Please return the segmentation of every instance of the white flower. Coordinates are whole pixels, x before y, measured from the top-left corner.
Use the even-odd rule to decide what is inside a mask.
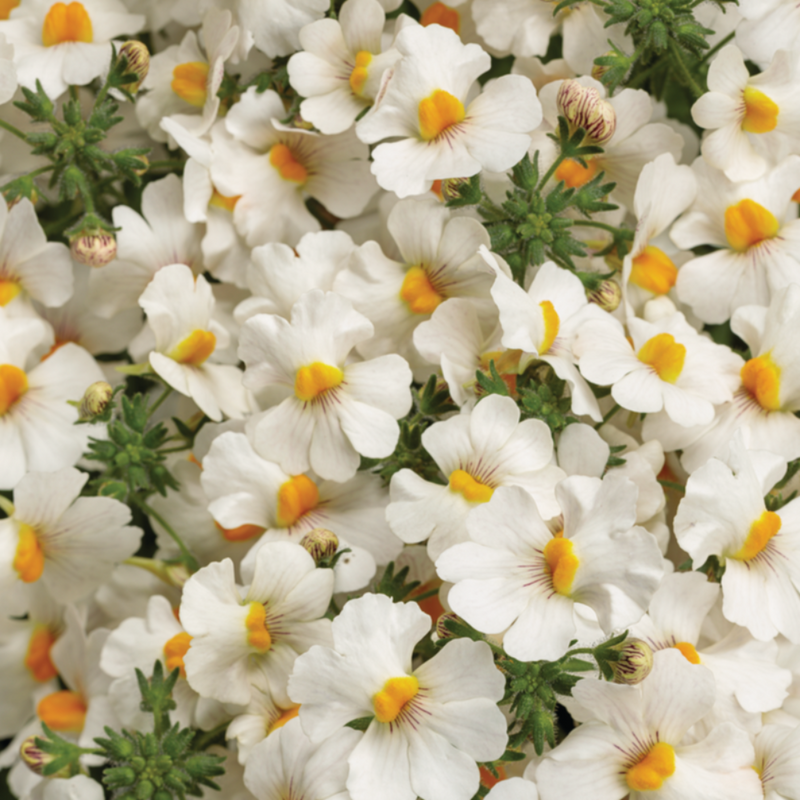
[[[503,697],[504,682],[486,643],[460,639],[449,643],[435,656],[412,671],[413,646],[430,630],[430,618],[414,604],[395,604],[386,596],[369,594],[348,603],[332,623],[333,648],[315,648],[297,660],[290,682],[290,696],[301,704],[300,721],[313,742],[338,737],[346,723],[367,716],[375,716],[348,759],[350,770],[346,785],[352,800],[372,800],[379,785],[382,800],[440,800],[469,800],[479,788],[478,761],[488,761],[502,756],[507,739],[505,719],[495,703]]]
[[[791,50],[795,48],[800,34],[800,9],[793,0],[739,0],[738,11],[743,19],[736,28],[736,43],[748,57],[764,68],[768,65],[777,50]]]
[[[13,45],[8,44],[5,34],[0,33],[0,105],[6,103],[11,100],[18,87],[16,69],[14,65],[14,49]]]
[[[470,90],[476,79],[490,68],[490,58],[477,44],[464,45],[451,29],[436,25],[426,27],[410,25],[398,34],[395,45],[402,55],[379,102],[355,127],[361,141],[372,144],[391,137],[398,140],[374,148],[372,170],[381,186],[401,197],[426,193],[436,179],[471,176],[485,169],[497,172],[507,170],[520,160],[530,145],[529,133],[541,122],[541,108],[531,83],[521,76],[507,75],[495,80],[470,102]]]
[[[488,502],[499,486],[520,486],[534,498],[542,514],[548,518],[560,512],[553,493],[554,486],[564,477],[563,471],[552,464],[553,445],[549,428],[539,420],[520,421],[520,409],[510,397],[490,395],[479,402],[471,413],[464,413],[432,425],[422,433],[422,443],[448,481],[447,486],[427,481],[408,468],[401,470],[392,477],[390,489],[392,501],[387,509],[387,519],[394,533],[407,544],[428,540],[428,553],[433,560],[451,545],[468,540],[466,525],[467,516],[477,505]]]
[[[354,310],[349,301],[338,295],[315,289],[303,295],[293,308],[291,322],[274,315],[257,315],[244,325],[241,332],[240,356],[246,365],[245,385],[254,391],[265,389],[281,392],[286,399],[247,422],[256,450],[270,454],[288,474],[298,474],[311,468],[322,478],[343,482],[354,476],[359,464],[359,454],[372,458],[386,457],[393,452],[399,436],[398,419],[406,415],[411,405],[410,390],[411,374],[406,361],[394,353],[368,361],[347,363],[347,359],[355,345],[372,335],[372,324]]]
[[[791,728],[786,725],[765,725],[755,738],[755,747],[756,757],[754,767],[761,778],[764,796],[773,800],[793,800],[797,795],[797,787],[800,783],[800,764],[797,755],[800,744],[800,727]]]
[[[483,633],[504,633],[503,645],[508,654],[522,661],[555,660],[565,653],[576,632],[575,604],[588,605],[597,615],[601,627],[607,635],[640,619],[663,575],[662,558],[654,536],[642,528],[635,528],[637,487],[622,476],[610,476],[603,480],[575,475],[561,482],[555,489],[563,514],[563,528],[555,536],[543,521],[530,495],[517,487],[501,488],[486,506],[475,509],[466,522],[472,540],[446,550],[436,561],[437,572],[443,580],[457,584],[448,593],[448,601],[454,611]]]
[[[36,90],[36,80],[40,81],[45,92],[52,100],[64,93],[69,85],[86,85],[107,70],[111,55],[111,40],[123,34],[132,34],[140,30],[145,21],[143,15],[129,14],[121,0],[85,0],[68,4],[51,0],[25,0],[12,10],[7,20],[0,22],[0,31],[14,47],[14,58],[19,84],[31,90]]]
[[[257,47],[271,58],[288,55],[301,48],[299,34],[303,27],[324,16],[329,7],[328,0],[239,0],[239,14],[243,29],[252,32]]]
[[[235,740],[238,760],[240,764],[245,764],[254,748],[267,737],[279,730],[289,722],[298,716],[299,706],[291,701],[283,705],[278,705],[267,691],[259,691],[257,687],[252,693],[250,702],[245,709],[231,720],[226,731],[226,739]],[[276,737],[279,741],[283,735]]]
[[[146,313],[148,324],[155,338],[155,350],[149,354],[149,364],[167,383],[182,394],[191,397],[212,420],[219,421],[224,414],[230,417],[242,417],[248,408],[248,400],[242,384],[242,373],[236,366],[208,363],[217,350],[224,350],[228,344],[228,331],[211,319],[214,303],[214,297],[210,286],[203,276],[194,277],[190,268],[182,264],[175,264],[160,269],[140,297],[139,303]]]
[[[184,586],[180,612],[181,623],[192,638],[191,646],[183,658],[189,685],[203,697],[238,704],[247,704],[251,697],[251,685],[256,682],[263,684],[277,702],[287,703],[286,682],[296,658],[315,644],[327,644],[330,640],[330,621],[322,618],[329,606],[333,587],[333,572],[327,569],[317,569],[311,556],[299,545],[287,542],[271,542],[260,549],[253,569],[242,573],[249,586],[244,590],[235,584],[232,560],[211,563],[194,574]]]

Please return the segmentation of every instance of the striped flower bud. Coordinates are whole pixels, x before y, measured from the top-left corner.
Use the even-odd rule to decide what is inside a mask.
[[[124,57],[126,60],[125,72],[134,74],[139,78],[135,83],[127,84],[121,87],[132,94],[136,93],[149,71],[150,65],[150,55],[148,49],[144,43],[134,40],[128,40],[121,47],[118,54],[120,58]]]
[[[336,552],[339,546],[339,541],[337,536],[331,531],[321,527],[319,528],[314,528],[301,539],[300,545],[305,548],[318,564],[324,559],[332,557]]]
[[[96,268],[105,266],[116,258],[117,250],[117,243],[113,234],[106,232],[87,232],[76,235],[70,242],[70,248],[73,258],[80,263]]]
[[[587,138],[593,143],[600,145],[606,144],[614,135],[616,128],[616,114],[611,104],[604,100],[596,89],[582,86],[576,79],[564,80],[557,94],[557,104],[560,114],[564,116],[573,129],[581,128],[585,130]]]
[[[55,760],[56,756],[45,752],[37,746],[36,741],[37,735],[31,735],[23,741],[20,747],[20,755],[23,761],[29,769],[37,775],[42,776],[44,768]],[[66,778],[70,776],[70,767],[68,765],[55,774],[48,776],[52,778]]]
[[[80,420],[89,420],[103,413],[108,405],[113,395],[113,389],[106,381],[97,381],[88,387],[78,407]]]
[[[602,309],[610,313],[617,309],[621,301],[622,293],[619,284],[612,280],[603,280],[596,289],[587,292],[587,297],[588,301],[597,305]]]
[[[614,674],[614,682],[620,684],[635,685],[643,681],[651,672],[653,665],[653,652],[650,646],[644,641],[632,638],[613,648],[619,652],[620,656],[618,661],[608,663]]]

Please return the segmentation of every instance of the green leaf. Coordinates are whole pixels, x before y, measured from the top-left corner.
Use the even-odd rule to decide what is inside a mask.
[[[476,378],[477,382],[484,391],[486,396],[493,394],[497,394],[505,396],[509,396],[509,392],[508,387],[497,371],[493,358],[489,365],[490,375],[485,375],[487,374],[479,369],[476,373]]]
[[[409,566],[403,567],[395,576],[394,571],[394,562],[390,562],[387,566],[382,576],[375,589],[376,593],[383,594],[389,597],[396,602],[400,602],[404,600],[421,585],[419,581],[412,581],[406,584],[405,580],[410,570]]]
[[[345,724],[345,726],[358,731],[365,731],[376,717],[373,716],[368,716],[355,719]]]

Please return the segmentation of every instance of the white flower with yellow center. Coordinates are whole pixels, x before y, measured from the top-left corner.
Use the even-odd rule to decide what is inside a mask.
[[[203,697],[244,705],[250,702],[253,684],[266,687],[276,702],[287,704],[286,683],[297,656],[316,644],[327,645],[331,642],[330,620],[324,618],[332,596],[334,578],[331,569],[317,569],[311,556],[299,545],[288,542],[270,542],[259,551],[253,570],[242,570],[242,577],[249,585],[241,589],[236,583],[231,559],[213,563],[196,572],[184,586],[179,619],[193,640],[183,659],[189,685]]]
[[[375,335],[359,344],[358,351],[368,358],[395,352],[408,360],[418,380],[424,381],[431,370],[413,346],[413,332],[448,297],[463,297],[473,303],[482,320],[492,315],[494,310],[489,293],[493,276],[479,254],[479,249],[489,244],[489,237],[484,227],[476,220],[465,216],[454,216],[435,199],[413,199],[399,201],[388,216],[387,226],[399,252],[397,258],[387,257],[377,242],[370,240],[354,251],[348,269],[338,275],[333,288],[352,301],[355,309],[366,316],[375,326]]]
[[[399,427],[396,421],[407,414],[411,406],[410,382],[412,377],[406,361],[394,353],[367,361],[348,362],[353,347],[373,334],[373,325],[353,308],[349,301],[337,294],[315,289],[303,295],[293,308],[290,322],[279,316],[261,314],[249,320],[242,328],[239,354],[246,365],[245,385],[255,392],[269,390],[285,397],[281,402],[249,420],[248,431],[256,451],[270,455],[290,476],[311,470],[324,479],[345,482],[355,475],[361,455],[371,458],[384,458],[393,452],[399,437]]]
[[[415,670],[412,666],[412,652],[416,643],[429,633],[431,620],[415,603],[393,603],[387,596],[370,594],[348,602],[332,623],[333,647],[315,648],[297,660],[289,685],[290,697],[300,704],[300,722],[313,742],[340,737],[347,722],[368,717],[373,718],[349,758],[347,789],[352,800],[373,800],[377,786],[383,800],[437,800],[444,797],[456,800],[469,800],[479,788],[479,773],[476,761],[488,761],[502,756],[507,740],[505,719],[496,704],[503,696],[504,679],[495,666],[489,645],[464,639],[454,640]]]
[[[800,643],[800,500],[793,500],[775,512],[767,510],[763,498],[785,472],[786,462],[778,456],[764,451],[747,452],[740,437],[732,439],[726,458],[713,458],[691,474],[675,518],[674,529],[678,542],[698,566],[714,554],[726,568],[721,582],[723,595],[722,612],[727,619],[748,629],[757,640],[768,641],[781,633],[794,643]]]
[[[378,477],[367,473],[359,473],[346,482],[318,481],[305,474],[288,475],[277,464],[258,456],[244,434],[226,432],[217,438],[203,461],[202,484],[209,501],[209,510],[226,537],[250,537],[252,548],[243,561],[243,568],[253,564],[261,547],[270,541],[281,540],[298,542],[314,528],[331,530],[339,539],[339,549],[350,548],[351,552],[340,557],[335,567],[335,592],[353,591],[364,587],[375,574],[376,564],[384,565],[395,559],[403,545],[391,532],[385,519],[385,509],[390,497]]]
[[[397,34],[395,45],[403,57],[397,64],[379,103],[356,125],[356,132],[362,141],[372,144],[391,138],[396,140],[374,148],[372,170],[381,186],[401,197],[424,194],[436,179],[472,176],[484,169],[499,172],[507,170],[520,160],[530,145],[530,133],[541,121],[541,108],[532,84],[522,76],[506,75],[492,82],[473,100],[471,90],[478,77],[490,68],[490,57],[477,44],[464,45],[452,29],[436,25],[426,27],[410,25]]]
[[[161,123],[168,116],[192,135],[201,136],[207,132],[217,117],[220,107],[220,99],[217,95],[225,73],[224,64],[234,51],[239,35],[239,28],[233,25],[230,11],[211,8],[204,16],[202,31],[202,49],[195,31],[187,31],[180,45],[173,45],[152,56],[148,73],[141,85],[142,94],[137,96],[136,111],[138,120],[154,140],[168,142],[174,147],[175,143]]]
[[[30,472],[17,484],[14,493],[14,510],[9,518],[0,520],[0,591],[9,605],[25,606],[28,599],[23,587],[40,582],[60,602],[69,603],[85,597],[104,582],[113,564],[131,556],[139,546],[142,530],[127,525],[131,518],[130,509],[119,501],[104,497],[79,497],[80,493],[89,476],[71,467],[50,473]]]
[[[655,655],[653,671],[645,680],[636,686],[617,685],[587,676],[573,690],[573,697],[589,713],[589,719],[574,730],[542,761],[536,772],[537,785],[542,800],[617,800],[627,797],[633,800],[759,800],[763,797],[759,777],[753,769],[754,749],[746,732],[729,723],[719,725],[705,738],[699,740],[686,734],[712,708],[716,683],[710,671],[692,666],[678,651],[669,650]]]
[[[300,114],[324,134],[339,134],[351,127],[358,116],[374,102],[380,88],[384,71],[392,66],[401,56],[400,52],[391,47],[384,51],[381,41],[385,22],[385,13],[378,0],[347,0],[340,9],[337,20],[327,19],[312,23],[301,30],[299,38],[302,51],[293,55],[287,65],[291,86],[304,98],[300,107]]]
[[[111,40],[125,34],[133,34],[141,29],[145,21],[144,15],[130,14],[121,0],[89,0],[66,2],[54,2],[50,0],[23,0],[18,4],[14,3],[11,12],[5,20],[0,20],[0,31],[14,47],[14,60],[20,85],[34,91],[38,79],[49,98],[54,99],[66,91],[69,85],[86,85],[106,71],[111,57]]]
[[[558,514],[560,510],[554,495],[554,487],[566,474],[552,463],[553,445],[549,429],[542,421],[530,419],[520,422],[520,410],[510,397],[490,395],[479,402],[473,410],[434,424],[422,433],[422,443],[443,474],[447,485],[427,481],[408,468],[401,470],[392,477],[390,488],[392,501],[387,509],[387,519],[394,533],[407,543],[428,542],[428,554],[434,560],[449,547],[468,540],[466,521],[472,509],[489,501],[499,486],[519,486],[531,494],[545,519]]]
[[[737,386],[741,359],[729,349],[697,333],[679,311],[652,322],[632,317],[627,324],[630,340],[626,336],[621,326],[612,319],[586,322],[579,330],[575,346],[581,372],[585,378],[599,385],[611,386],[612,397],[622,408],[641,413],[655,413],[663,409],[673,421],[686,427],[708,424],[714,419],[714,406],[730,401]]]
[[[573,350],[575,338],[582,326],[594,320],[599,325],[608,325],[611,318],[597,306],[588,302],[582,282],[574,275],[552,262],[546,262],[538,270],[527,292],[498,269],[491,293],[500,313],[500,324],[503,331],[502,344],[512,350],[522,350],[519,372],[534,360],[540,360],[550,365],[558,377],[569,384],[573,413],[581,415],[586,414],[598,422],[602,417],[597,402],[590,388],[575,366],[576,360]],[[496,262],[485,249],[483,254],[488,263]]]
[[[692,107],[693,120],[701,127],[713,131],[705,136],[702,143],[702,155],[710,165],[721,170],[733,181],[753,180],[758,178],[783,155],[796,151],[800,143],[800,91],[798,87],[798,55],[785,49],[776,52],[768,69],[751,78],[740,50],[732,44],[721,50],[710,66],[708,76],[709,91],[698,99]]]
[[[248,399],[242,384],[242,371],[234,366],[209,362],[217,350],[224,350],[228,344],[228,333],[220,324],[211,319],[215,301],[211,287],[203,276],[194,277],[190,268],[182,264],[174,264],[159,270],[140,298],[139,303],[147,315],[147,321],[155,340],[155,348],[149,356],[150,367],[169,385],[182,394],[192,398],[212,420],[219,421],[223,415],[236,418],[243,416],[248,409]]]
[[[753,768],[760,776],[765,797],[771,800],[793,800],[797,795],[797,787],[800,783],[800,765],[797,758],[798,747],[800,747],[800,727],[791,727],[787,725],[768,724],[756,735],[754,743],[756,756]]]
[[[320,223],[305,207],[307,197],[315,198],[337,217],[348,218],[360,215],[377,188],[369,169],[368,148],[357,140],[352,131],[332,136],[325,136],[303,129],[289,127],[278,122],[287,115],[279,95],[270,89],[260,94],[252,86],[225,116],[225,127],[212,128],[212,149],[211,178],[218,191],[226,197],[238,197],[234,210],[234,223],[250,246],[279,241],[291,245],[296,244],[304,233],[320,230]]]
[[[471,540],[446,550],[435,562],[440,578],[456,584],[448,594],[448,605],[469,623],[484,633],[503,634],[503,648],[513,657],[523,661],[558,659],[568,649],[570,641],[576,638],[576,604],[591,607],[606,635],[640,620],[663,575],[662,557],[654,536],[644,529],[635,526],[637,489],[631,481],[617,475],[603,479],[574,476],[563,480],[555,489],[563,515],[563,527],[555,536],[543,521],[531,496],[517,487],[501,488],[487,505],[476,509],[466,521]]]
[[[86,426],[76,427],[77,409],[66,402],[80,400],[88,386],[103,379],[103,373],[92,357],[82,347],[69,343],[48,353],[47,349],[53,344],[53,334],[48,325],[38,318],[9,318],[4,309],[0,308],[0,454],[0,489],[12,489],[29,470],[52,472],[74,464],[85,450],[90,433]]]
[[[800,269],[798,250],[800,227],[792,197],[800,185],[800,156],[792,155],[755,182],[733,183],[701,158],[692,165],[698,181],[697,199],[691,209],[673,225],[670,235],[676,246],[687,250],[708,244],[719,249],[691,260],[681,267],[677,281],[677,294],[682,303],[686,303],[702,321],[715,324],[726,321],[739,306],[753,304],[768,305],[773,293],[797,279]]]

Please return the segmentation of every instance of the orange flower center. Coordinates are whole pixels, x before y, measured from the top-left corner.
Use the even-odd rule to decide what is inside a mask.
[[[374,56],[368,51],[359,51],[356,56],[355,65],[349,77],[349,84],[354,94],[361,96],[369,74],[368,68]]]
[[[435,90],[432,94],[420,101],[418,108],[418,119],[421,138],[426,141],[435,139],[448,129],[462,122],[465,117],[465,108],[459,99],[444,90]]]
[[[670,291],[676,283],[678,270],[670,258],[661,250],[655,246],[649,245],[637,256],[632,259],[632,268],[630,281],[636,285],[657,295],[663,295]]]
[[[278,493],[277,523],[279,527],[289,527],[296,523],[300,518],[317,507],[319,500],[319,493],[317,485],[308,477],[303,474],[289,478],[290,480],[282,484]]]
[[[0,416],[4,415],[28,389],[28,382],[27,377],[24,371],[10,364],[0,364]]]
[[[458,468],[450,474],[449,481],[449,487],[451,491],[461,494],[468,501],[474,503],[484,503],[490,500],[494,492],[493,488],[479,481],[467,472]]]
[[[42,43],[46,48],[67,42],[80,42],[89,43],[93,41],[93,29],[91,20],[84,6],[79,2],[72,2],[68,5],[62,2],[57,2],[51,6],[45,17],[42,29]]]
[[[780,396],[780,367],[773,362],[769,353],[748,360],[741,369],[740,376],[744,386],[761,407],[768,411],[777,411],[781,409]]]
[[[376,718],[383,723],[393,722],[401,712],[404,706],[417,695],[419,688],[418,680],[412,675],[388,679],[381,690],[373,696],[373,705]]]
[[[247,642],[254,649],[260,653],[266,653],[272,646],[272,639],[268,628],[266,624],[266,611],[263,604],[256,602],[250,603],[248,613],[245,621],[245,625],[247,632]]]
[[[13,562],[13,567],[22,581],[26,583],[32,583],[38,580],[43,573],[45,562],[45,557],[35,531],[31,526],[23,523],[19,526],[18,541]]]
[[[741,126],[744,131],[759,134],[773,131],[778,123],[779,107],[773,100],[755,87],[747,86],[743,93],[743,97],[745,105],[745,115]]]
[[[202,108],[205,104],[207,97],[207,92],[206,88],[209,70],[209,65],[204,62],[187,62],[176,66],[173,71],[173,79],[171,85],[173,92],[186,102],[195,107]]]
[[[166,664],[167,671],[171,673],[177,668],[180,670],[180,677],[186,678],[184,658],[191,645],[192,638],[187,632],[181,632],[169,639],[164,646],[163,650]]]
[[[45,682],[55,677],[59,673],[51,660],[50,653],[51,649],[56,640],[56,636],[45,626],[37,626],[30,638],[24,664],[38,682]]]
[[[542,311],[544,323],[544,334],[540,346],[539,355],[546,354],[549,350],[556,338],[560,328],[560,319],[551,301],[545,300],[539,304]]]
[[[781,529],[781,518],[777,513],[765,510],[759,518],[751,526],[744,544],[732,557],[740,560],[749,561],[761,553],[767,546],[769,542]]]
[[[269,152],[269,159],[270,163],[279,173],[284,180],[302,185],[308,180],[308,171],[296,158],[288,146],[281,143],[272,146]]]
[[[84,726],[87,710],[87,706],[80,694],[72,691],[62,690],[45,696],[39,703],[37,707],[37,716],[54,731],[63,732],[80,732]]]
[[[22,288],[19,283],[13,280],[0,279],[0,306],[5,306],[20,294]]]
[[[543,552],[546,564],[552,578],[553,588],[558,594],[569,596],[579,564],[579,559],[573,554],[573,541],[562,537],[553,537],[546,545]]]
[[[339,368],[319,362],[315,362],[309,365],[299,368],[296,373],[294,390],[297,398],[304,402],[310,402],[326,392],[337,387],[343,382],[344,374]]]
[[[675,755],[672,746],[663,742],[659,742],[651,748],[647,754],[636,764],[627,770],[626,781],[630,789],[634,791],[650,791],[659,789],[667,778],[675,772]]]
[[[556,180],[565,182],[567,188],[579,188],[583,186],[595,177],[599,170],[599,166],[596,160],[592,159],[586,159],[587,166],[583,167],[580,163],[572,159],[565,159],[559,166],[555,173]]]
[[[415,314],[431,314],[445,299],[433,286],[425,270],[420,266],[413,266],[407,272],[404,278],[400,293],[401,299],[406,302],[410,311]]]
[[[248,541],[261,535],[265,529],[257,525],[245,524],[232,529],[223,528],[215,521],[215,525],[225,540],[231,542],[237,542]]]
[[[179,363],[194,366],[201,366],[214,351],[216,346],[216,337],[212,332],[201,329],[197,329],[190,334],[175,346],[169,354],[170,358]]]
[[[660,333],[648,340],[642,347],[637,354],[638,359],[652,368],[657,374],[660,379],[668,383],[675,383],[681,374],[684,364],[686,352],[685,346],[676,342],[672,334]]]
[[[725,210],[725,230],[727,239],[732,249],[741,252],[777,235],[780,228],[780,224],[774,215],[767,209],[755,201],[749,199],[745,199]]]
[[[674,646],[689,662],[696,665],[702,663],[694,645],[687,642],[677,642]]]
[[[21,0],[0,0],[0,20],[8,20],[11,10],[19,6]]]
[[[280,715],[270,726],[267,732],[267,736],[285,725],[290,721],[298,716],[299,712],[299,705],[297,707],[285,710]]]
[[[423,26],[435,24],[452,29],[455,33],[460,34],[461,23],[460,18],[460,13],[455,9],[441,2],[435,2],[424,11],[420,21]]]
[[[232,213],[234,210],[237,203],[241,196],[224,196],[214,189],[212,195],[209,205],[215,207],[221,208]]]

